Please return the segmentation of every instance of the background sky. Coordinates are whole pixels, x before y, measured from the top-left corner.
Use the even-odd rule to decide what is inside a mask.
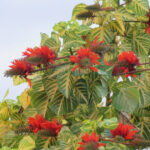
[[[14,86],[11,78],[4,77],[4,72],[7,70],[10,63],[13,60],[21,57],[21,53],[28,47],[39,46],[41,38],[40,37],[40,32],[46,33],[50,35],[53,25],[61,21],[66,21],[70,20],[73,8],[76,4],[80,3],[93,4],[93,0],[0,0],[0,101],[5,94],[8,88],[10,92],[9,93],[8,98],[12,99],[16,99],[16,96],[20,95],[23,90],[27,87],[27,83],[20,86]]]

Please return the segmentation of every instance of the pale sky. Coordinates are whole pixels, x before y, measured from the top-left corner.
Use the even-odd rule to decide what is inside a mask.
[[[21,53],[28,47],[39,46],[40,42],[40,32],[46,33],[50,35],[53,25],[61,21],[66,21],[70,20],[73,8],[76,4],[80,3],[93,4],[93,0],[0,0],[0,102],[8,88],[10,92],[8,98],[12,99],[16,99],[16,96],[20,95],[23,90],[28,86],[26,84],[19,86],[14,86],[11,78],[4,77],[4,73],[8,68],[11,63],[9,63],[13,60],[21,57]]]

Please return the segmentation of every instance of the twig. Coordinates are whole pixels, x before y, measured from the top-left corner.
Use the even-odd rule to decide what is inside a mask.
[[[141,72],[148,71],[150,71],[150,68],[146,69],[144,69],[132,71],[131,72],[121,73],[114,75],[112,76],[117,76],[129,74]]]
[[[130,143],[122,142],[124,143],[120,142],[114,140],[116,139],[112,139],[100,138],[100,140],[105,141],[113,142],[122,144],[127,145],[137,146],[138,145],[134,143]]]
[[[148,20],[147,22],[143,21],[138,21],[131,20],[127,21],[123,21],[126,22],[131,22],[144,23],[148,23]]]
[[[70,56],[64,56],[56,58],[56,60],[65,59],[66,58],[70,58]]]
[[[100,8],[100,11],[115,11],[115,8],[109,7],[105,7],[107,8]]]
[[[55,68],[60,66],[70,64],[72,62],[66,62],[64,63],[59,64],[55,65],[52,65],[42,68],[34,70],[30,72],[29,73],[29,74],[34,73],[39,71],[43,71],[49,69]]]

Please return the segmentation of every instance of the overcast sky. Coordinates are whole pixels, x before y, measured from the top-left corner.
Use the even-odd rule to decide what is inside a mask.
[[[68,21],[71,17],[72,10],[75,5],[82,2],[88,4],[93,4],[93,0],[0,0],[0,100],[2,99],[8,88],[10,92],[7,98],[16,99],[16,95],[20,95],[23,90],[28,86],[26,84],[19,86],[13,86],[12,78],[5,78],[4,75],[5,70],[7,70],[10,63],[13,59],[20,58],[22,52],[28,47],[32,47],[40,45],[40,32],[46,33],[50,35],[53,25],[60,21]]]

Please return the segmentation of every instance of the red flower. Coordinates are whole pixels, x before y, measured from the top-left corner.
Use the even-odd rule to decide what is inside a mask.
[[[101,57],[103,56],[103,50],[102,43],[105,41],[103,40],[99,42],[98,41],[98,37],[96,37],[94,41],[95,42],[92,42],[90,46],[90,50],[96,53]]]
[[[116,129],[112,130],[111,131],[113,137],[115,138],[116,136],[120,136],[124,138],[126,140],[132,140],[134,136],[138,131],[134,130],[135,129],[134,126],[126,124],[127,125],[125,125],[121,123],[119,123],[118,127]]]
[[[96,133],[94,131],[91,136],[89,134],[85,133],[82,137],[82,142],[77,143],[81,145],[81,146],[76,149],[79,150],[98,150],[98,147],[102,146],[106,146],[106,144],[102,143],[98,143],[99,139],[99,136],[96,137]]]
[[[149,34],[150,36],[150,8],[149,11],[146,15],[148,18],[148,22],[145,24],[148,24],[147,29],[146,27],[145,32]]]
[[[30,117],[28,118],[28,122],[31,129],[34,133],[36,133],[43,128],[41,127],[42,123],[45,123],[46,121],[43,116],[44,115],[38,115],[37,113],[36,118]]]
[[[149,34],[150,36],[150,27],[149,24],[145,30],[145,32]]]
[[[114,66],[112,73],[114,75],[116,75],[120,73],[125,73],[135,71],[135,66],[139,64],[139,60],[135,54],[133,54],[135,53],[130,51],[128,52],[126,51],[124,52],[119,55],[118,56],[118,64]],[[131,73],[127,74],[126,73],[125,77],[131,76],[135,77],[137,76]]]
[[[112,66],[112,64],[111,63],[106,61],[107,60],[104,60],[104,64],[108,66]]]
[[[40,58],[39,62],[36,64],[41,64],[46,63],[44,64],[50,63],[54,64],[55,62],[53,61],[57,58],[56,57],[55,53],[46,46],[43,46],[39,47],[38,49],[38,47],[34,49],[30,48],[28,48],[24,53],[23,51],[23,56],[25,56],[27,58],[35,57]]]
[[[77,56],[70,56],[70,61],[74,63],[75,63],[79,64],[73,68],[72,71],[74,71],[78,68],[88,68],[96,72],[98,71],[98,69],[92,66],[95,64],[101,65],[100,64],[98,61],[100,59],[97,54],[96,55],[93,51],[92,53],[88,48],[82,48],[81,46],[80,50],[77,50]]]
[[[48,133],[52,136],[57,136],[60,131],[62,127],[62,125],[58,123],[57,122],[54,118],[52,121],[48,121],[44,119],[43,115],[39,115],[37,114],[35,118],[31,117],[28,118],[28,122],[31,130],[35,133],[36,133],[40,130],[44,130],[48,131]]]
[[[51,135],[52,136],[57,136],[60,131],[62,127],[62,125],[58,123],[54,118],[52,121],[47,121],[41,124],[42,129],[47,130]]]
[[[17,71],[15,72],[19,74],[16,75],[26,75],[30,72],[31,72],[33,68],[32,67],[30,64],[23,60],[15,60],[13,61],[11,66],[8,67],[10,67],[12,71]]]
[[[33,70],[33,69],[32,65],[23,60],[15,60],[13,61],[11,66],[9,66],[11,69],[7,71],[6,71],[5,75],[8,76],[19,75],[24,77],[27,81],[30,87],[31,87],[31,81],[27,78],[28,74],[32,72]]]

